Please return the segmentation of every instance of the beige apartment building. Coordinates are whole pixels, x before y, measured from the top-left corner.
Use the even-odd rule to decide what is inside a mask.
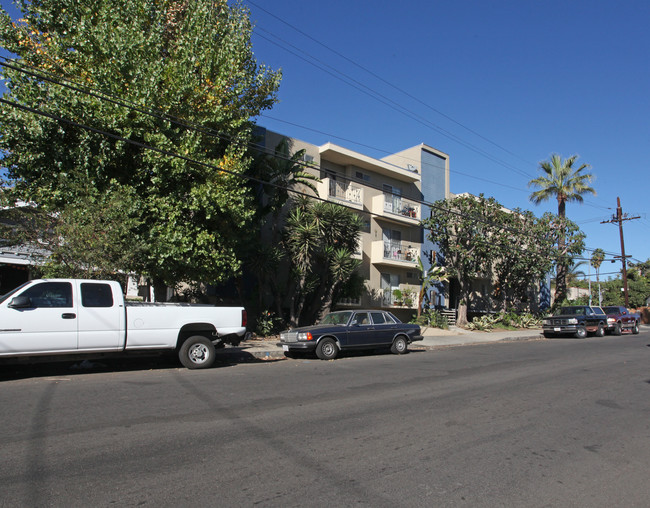
[[[312,166],[307,170],[319,176],[321,182],[317,184],[319,198],[335,202],[357,211],[365,219],[356,256],[362,261],[360,271],[365,280],[366,290],[359,300],[339,302],[339,306],[357,306],[375,308],[389,308],[401,317],[410,317],[416,309],[418,295],[421,287],[418,259],[422,260],[425,270],[429,267],[432,253],[436,248],[426,238],[419,222],[431,213],[426,203],[449,197],[449,155],[423,144],[377,159],[329,142],[319,146],[296,139],[290,139],[291,153],[305,149],[305,160]],[[284,136],[270,131],[264,131],[264,146],[270,153]],[[446,306],[444,293],[433,291],[429,298],[432,305]],[[401,299],[395,289],[402,293]]]

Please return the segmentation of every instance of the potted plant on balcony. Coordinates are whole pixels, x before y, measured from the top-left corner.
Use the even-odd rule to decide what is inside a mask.
[[[397,306],[402,306],[402,302],[403,296],[402,291],[399,289],[394,289],[393,292],[393,298],[394,296],[393,304]]]
[[[404,304],[407,307],[412,307],[414,299],[415,293],[415,292],[410,289],[405,289],[402,293]]]

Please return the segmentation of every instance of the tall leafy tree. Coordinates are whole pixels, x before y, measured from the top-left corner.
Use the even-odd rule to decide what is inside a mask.
[[[255,206],[241,178],[249,163],[246,152],[252,125],[250,119],[274,104],[281,75],[255,62],[250,41],[251,27],[247,10],[240,5],[229,6],[226,0],[38,0],[21,0],[22,21],[13,21],[4,11],[0,11],[0,44],[20,58],[15,66],[4,70],[8,91],[0,110],[0,148],[14,196],[56,213],[121,186],[136,204],[133,214],[119,227],[128,227],[131,238],[143,246],[136,266],[153,279],[157,288],[183,281],[220,282],[239,272],[241,264],[237,249],[251,222]],[[42,116],[15,106],[26,107],[52,116]],[[75,83],[75,89],[60,86],[63,81]],[[134,269],[130,261],[119,269]]]
[[[434,204],[432,216],[423,221],[423,226],[429,231],[428,235],[430,240],[438,245],[446,266],[448,277],[457,279],[460,290],[460,298],[457,315],[457,325],[462,326],[467,325],[467,311],[472,292],[472,281],[478,278],[491,279],[491,266],[497,251],[489,225],[494,219],[500,207],[493,198],[486,198],[482,195],[478,197],[461,195],[451,200],[440,200]]]
[[[536,218],[531,212],[516,209],[511,212],[501,211],[495,218],[499,225],[492,234],[499,253],[493,261],[495,286],[494,297],[500,304],[501,310],[523,305],[528,306],[529,302],[528,297],[531,286],[542,280],[551,269],[556,252],[555,245],[558,237],[553,232],[554,215],[546,214],[540,219]]]
[[[460,292],[460,301],[458,307],[457,323],[463,327],[467,322],[467,312],[474,289],[474,281],[478,279],[486,280],[494,285],[493,297],[501,309],[525,302],[529,288],[543,279],[559,256],[557,246],[559,234],[563,234],[567,238],[565,249],[573,255],[582,251],[584,237],[575,224],[551,214],[545,214],[540,220],[530,212],[518,210],[507,210],[494,199],[481,196],[462,195],[450,200],[442,200],[434,203],[432,217],[423,221],[430,240],[438,245],[445,264],[447,274],[458,281]]]
[[[584,200],[583,195],[590,193],[596,196],[596,191],[590,186],[593,176],[587,172],[590,166],[585,164],[575,167],[578,156],[574,155],[564,160],[557,154],[553,154],[549,161],[540,161],[539,168],[543,174],[529,182],[528,186],[540,188],[530,195],[530,200],[536,204],[556,197],[558,204],[558,216],[563,220],[566,216],[566,203],[574,201],[580,203]],[[558,246],[560,255],[557,262],[556,293],[555,298],[556,302],[566,299],[566,279],[570,256],[568,255],[565,236],[560,233]]]

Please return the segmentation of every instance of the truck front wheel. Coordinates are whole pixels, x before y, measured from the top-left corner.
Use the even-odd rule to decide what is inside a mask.
[[[578,326],[576,330],[575,335],[576,338],[583,339],[587,337],[587,331],[585,327],[583,326]]]
[[[184,341],[179,350],[179,359],[182,365],[189,369],[195,369],[208,368],[214,363],[216,355],[215,349],[211,341],[205,337],[197,335],[190,337]]]

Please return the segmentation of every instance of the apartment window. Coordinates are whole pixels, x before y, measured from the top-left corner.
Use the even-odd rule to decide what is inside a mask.
[[[362,215],[362,225],[361,232],[370,233],[371,231],[371,221],[370,217],[366,215]]]
[[[398,213],[402,209],[401,200],[401,189],[392,186],[387,184],[383,184],[384,200],[384,211]]]
[[[385,305],[391,305],[393,302],[393,292],[395,289],[399,289],[399,275],[395,274],[385,273],[381,273],[381,280],[382,302]]]
[[[362,181],[369,182],[370,180],[370,176],[360,171],[355,171],[355,178]]]

